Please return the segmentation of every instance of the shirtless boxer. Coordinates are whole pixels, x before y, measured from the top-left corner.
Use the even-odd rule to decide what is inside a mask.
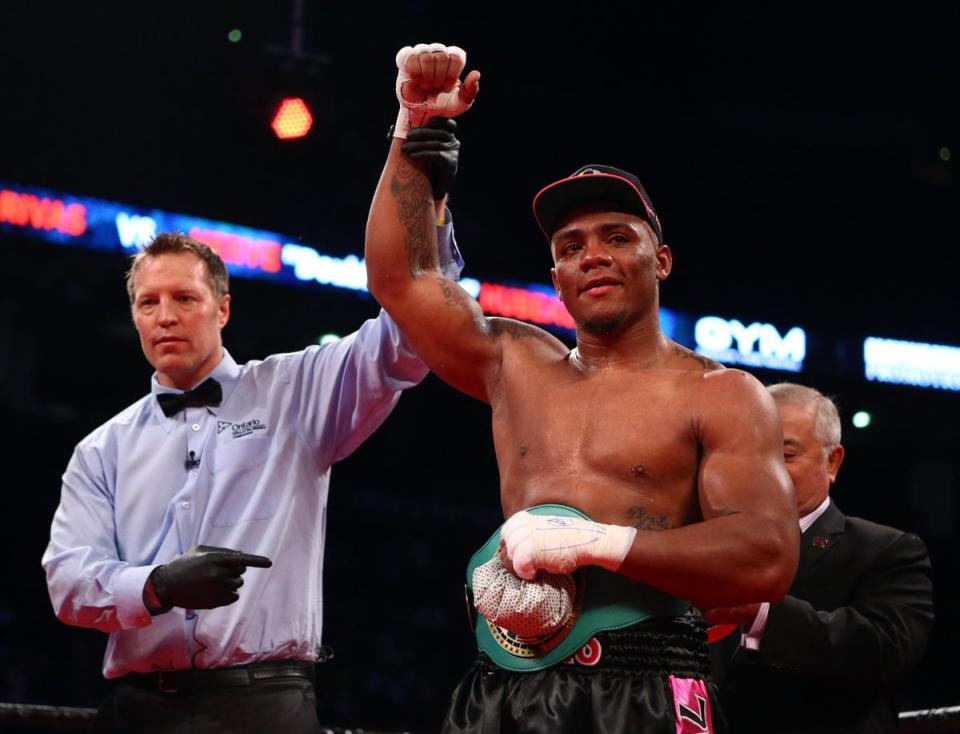
[[[458,687],[444,725],[445,732],[713,732],[703,620],[686,603],[701,609],[782,598],[796,570],[799,539],[792,487],[782,461],[782,434],[775,406],[759,382],[742,371],[725,368],[666,338],[659,326],[659,286],[670,274],[673,260],[652,205],[636,178],[616,169],[593,167],[545,187],[534,200],[534,213],[551,246],[553,286],[576,323],[576,347],[571,350],[547,332],[516,320],[486,317],[476,302],[438,270],[430,184],[418,162],[404,154],[395,138],[372,204],[365,239],[369,289],[404,331],[429,367],[450,385],[491,405],[504,517],[504,564],[529,583],[591,569],[621,582],[640,607],[664,608],[663,599],[686,600],[665,617],[655,613],[624,629],[602,630],[572,659],[528,672],[483,655]],[[459,50],[436,45],[405,50],[398,56],[401,121],[416,115],[415,125],[439,112],[451,117],[466,108],[477,93],[479,74],[472,72],[459,84],[465,60]]]

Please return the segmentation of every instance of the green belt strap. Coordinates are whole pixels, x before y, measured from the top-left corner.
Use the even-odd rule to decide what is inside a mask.
[[[522,638],[488,621],[482,615],[476,614],[475,632],[479,650],[487,654],[496,665],[507,670],[525,672],[545,669],[565,660],[586,644],[597,632],[624,628],[652,617],[673,617],[683,615],[690,607],[690,603],[643,584],[635,583],[620,575],[595,566],[585,566],[574,573],[577,590],[573,616],[563,627],[546,637],[534,640]],[[500,528],[471,558],[466,569],[466,584],[472,600],[472,580],[474,569],[493,558],[500,545]],[[531,514],[573,516],[591,520],[587,515],[571,507],[557,504],[545,504],[527,508]]]

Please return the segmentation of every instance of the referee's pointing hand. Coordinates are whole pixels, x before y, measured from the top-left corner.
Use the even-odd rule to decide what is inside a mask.
[[[155,568],[150,577],[158,601],[165,607],[179,607],[191,609],[206,609],[229,605],[239,599],[238,589],[243,585],[242,576],[247,567],[268,568],[273,562],[267,557],[249,554],[232,549],[198,545],[169,563]]]

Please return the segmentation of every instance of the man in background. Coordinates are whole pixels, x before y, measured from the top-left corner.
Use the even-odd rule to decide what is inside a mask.
[[[738,734],[869,733],[897,732],[899,699],[907,674],[917,665],[926,646],[934,618],[930,562],[923,541],[915,535],[858,518],[845,516],[829,496],[844,457],[839,416],[835,404],[815,389],[785,382],[767,388],[777,404],[784,428],[784,459],[795,486],[802,536],[799,570],[787,596],[779,602],[710,610],[706,615],[709,622],[739,624],[743,633],[730,636],[715,645],[712,651],[723,703],[732,731]]]

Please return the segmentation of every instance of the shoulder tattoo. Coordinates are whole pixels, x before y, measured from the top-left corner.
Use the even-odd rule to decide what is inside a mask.
[[[512,340],[531,337],[538,338],[544,338],[548,336],[545,332],[540,329],[521,322],[505,319],[491,319],[488,321],[491,336],[498,336],[504,334],[508,334]]]
[[[698,353],[677,344],[674,344],[674,353],[683,358],[690,359],[699,363],[704,371],[711,371],[725,369],[723,365]]]

